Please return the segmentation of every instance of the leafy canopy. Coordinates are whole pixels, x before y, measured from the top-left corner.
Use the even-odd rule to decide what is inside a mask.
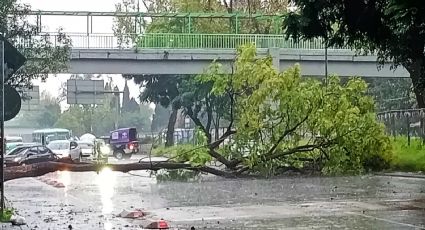
[[[67,68],[67,62],[69,58],[69,53],[71,45],[70,39],[59,29],[56,36],[49,36],[47,33],[44,37],[38,35],[39,28],[35,25],[29,22],[26,14],[31,8],[27,5],[21,4],[14,0],[1,0],[0,5],[0,33],[4,35],[8,40],[20,50],[27,59],[26,64],[16,73],[9,79],[7,83],[18,88],[30,87],[32,79],[37,79],[46,80],[49,73],[57,73]]]
[[[425,107],[425,55],[424,51],[425,45],[425,4],[421,1],[387,0],[375,0],[357,1],[335,0],[312,1],[308,0],[294,0],[298,10],[289,14],[284,23],[287,35],[299,38],[325,37],[329,46],[348,46],[363,52],[375,52],[378,56],[379,64],[385,64],[389,60],[393,60],[393,68],[402,65],[410,74],[419,108]]]
[[[313,162],[325,172],[330,173],[337,173],[349,171],[360,172],[366,169],[371,169],[387,166],[378,164],[378,159],[385,163],[391,151],[388,138],[384,133],[384,127],[375,120],[373,99],[367,95],[367,84],[359,78],[353,78],[343,85],[337,76],[331,77],[327,86],[318,80],[301,78],[299,65],[291,68],[280,74],[274,69],[270,58],[257,58],[255,46],[245,46],[240,49],[235,65],[235,74],[218,78],[218,74],[204,75],[204,81],[208,79],[214,81],[212,92],[219,95],[225,93],[231,88],[237,96],[236,104],[235,127],[237,131],[233,144],[229,147],[227,156],[241,160],[243,164],[252,170],[269,174],[278,168],[286,166],[305,167]]]

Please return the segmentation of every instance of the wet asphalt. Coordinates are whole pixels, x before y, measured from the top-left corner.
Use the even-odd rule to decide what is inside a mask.
[[[5,188],[8,201],[28,223],[20,229],[67,229],[71,226],[75,229],[142,229],[148,222],[163,219],[168,221],[171,229],[248,229],[425,229],[425,179],[421,178],[371,175],[350,177],[297,177],[257,180],[247,179],[231,180],[207,176],[196,182],[159,182],[146,171],[126,173],[113,172],[105,168],[102,172],[56,172],[37,178],[20,179],[7,182]],[[123,210],[130,210],[142,209],[149,215],[144,219],[127,219],[116,216]],[[19,229],[4,223],[0,229]],[[52,181],[63,183],[64,187],[56,187]]]

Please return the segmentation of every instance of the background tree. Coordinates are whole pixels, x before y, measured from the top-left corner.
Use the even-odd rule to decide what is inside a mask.
[[[253,17],[248,19],[240,20],[238,27],[234,18],[227,19],[211,18],[192,18],[192,26],[191,31],[188,30],[187,23],[184,18],[153,18],[147,26],[145,31],[151,33],[186,33],[190,32],[197,33],[253,33],[262,34],[275,33],[279,31],[281,23],[278,17]],[[185,13],[189,12],[200,13],[217,13],[221,12],[226,13],[238,13],[253,14],[257,13],[262,14],[269,15],[285,13],[288,4],[288,0],[243,0],[239,1],[231,0],[214,1],[206,0],[144,0],[143,3],[148,12],[162,13],[167,12]]]
[[[44,128],[48,128],[53,127],[59,118],[61,113],[61,110],[60,105],[57,99],[56,99],[47,92],[43,92],[41,96],[40,105],[41,113],[38,118],[37,121],[39,127]]]
[[[90,126],[87,126],[87,124],[90,124],[90,118],[91,117],[87,116],[87,111],[85,111],[83,107],[78,105],[71,105],[67,110],[63,112],[58,120],[55,125],[57,127],[65,128],[71,130],[72,130],[73,134],[79,136],[86,133],[91,133]]]
[[[140,95],[140,101],[148,103],[153,103],[158,106],[159,105],[165,107],[165,108],[170,107],[171,109],[167,126],[166,141],[165,145],[170,146],[174,145],[174,129],[178,113],[180,106],[177,99],[179,95],[178,89],[178,85],[180,81],[180,77],[176,76],[165,76],[143,75],[132,75],[130,76],[124,76],[127,78],[133,78],[136,83],[141,85],[140,86],[143,90]]]
[[[122,104],[122,112],[127,112],[130,108],[129,109],[130,103],[130,94],[129,89],[127,84],[127,80],[126,79],[123,91]]]
[[[365,79],[365,81],[369,83],[368,92],[373,97],[376,102],[376,107],[377,111],[385,111],[405,109],[411,109],[417,106],[415,96],[412,89],[412,84],[410,79],[401,78],[397,79],[379,78],[374,79]]]
[[[418,107],[425,108],[425,55],[424,50],[425,42],[425,5],[420,1],[385,0],[367,1],[336,1],[326,0],[322,1],[294,0],[297,10],[289,14],[284,23],[287,35],[297,38],[303,38],[324,37],[328,46],[349,46],[365,52],[376,52],[381,65],[388,60],[394,61],[394,67],[403,66],[410,74]]]
[[[140,132],[149,132],[151,127],[151,123],[152,109],[147,105],[143,104],[139,106],[137,103],[138,110],[134,111],[130,111],[124,112],[120,118],[119,127],[121,128],[132,127],[136,127],[139,133]]]
[[[129,17],[115,17],[114,19],[113,30],[114,34],[118,39],[118,44],[121,48],[125,48],[132,47],[135,42],[137,38],[137,33],[141,33],[142,31],[138,30],[143,27],[139,27],[135,26],[137,21],[141,25],[145,24],[144,18],[141,22],[139,18]],[[115,8],[117,12],[135,12],[140,11],[140,7],[135,0],[122,0],[122,2],[115,4]]]
[[[159,132],[167,127],[168,122],[171,111],[169,108],[166,108],[160,105],[161,104],[156,104],[152,119],[151,131],[154,132]]]
[[[38,106],[30,107],[29,110],[25,108],[21,109],[20,113],[12,120],[7,122],[7,125],[26,127],[41,128],[49,128],[53,127],[59,118],[61,113],[61,109],[59,104],[58,99],[49,94],[48,92],[44,91],[41,95],[40,102]]]
[[[31,8],[27,5],[21,4],[14,0],[1,0],[0,5],[0,33],[4,36],[14,45],[19,48],[27,60],[24,66],[9,79],[7,83],[17,88],[26,88],[31,87],[33,79],[39,79],[43,80],[47,79],[49,73],[57,73],[67,68],[67,64],[69,57],[71,42],[69,38],[59,30],[57,35],[53,37],[47,34],[41,37],[36,33],[41,29],[29,22],[26,15]]]

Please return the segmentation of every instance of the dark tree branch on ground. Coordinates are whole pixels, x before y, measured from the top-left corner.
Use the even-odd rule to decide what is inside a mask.
[[[183,169],[198,171],[204,172],[223,177],[229,178],[233,178],[237,177],[235,173],[223,171],[215,168],[205,166],[199,167],[195,167],[189,164],[182,163],[162,162],[156,162],[151,164],[150,162],[122,164],[74,164],[58,162],[45,162],[28,165],[5,168],[4,174],[5,176],[5,181],[21,178],[42,176],[48,173],[59,171],[86,172],[90,172],[91,171],[96,172],[106,167],[112,170],[112,171],[125,172],[140,170],[155,170],[166,169],[170,170]]]

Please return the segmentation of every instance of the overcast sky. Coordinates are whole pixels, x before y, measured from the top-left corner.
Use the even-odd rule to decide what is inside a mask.
[[[41,0],[21,0],[21,2],[31,5],[32,10],[70,11],[115,11],[115,4],[120,0]],[[55,31],[57,28],[62,27],[64,31],[69,33],[86,32],[87,25],[86,22],[86,17],[64,16],[43,16],[42,19],[43,30],[47,32]],[[66,82],[70,75],[65,74],[55,76],[50,76],[46,82],[35,81],[35,85],[40,85],[40,91],[46,91],[55,96],[59,94],[59,90],[63,82]],[[93,33],[112,33],[112,17],[93,17]],[[129,82],[130,94],[133,97],[137,97],[139,93],[139,87],[132,82]],[[119,75],[113,75],[114,83],[117,84],[120,89],[122,89],[124,85],[124,79]]]

